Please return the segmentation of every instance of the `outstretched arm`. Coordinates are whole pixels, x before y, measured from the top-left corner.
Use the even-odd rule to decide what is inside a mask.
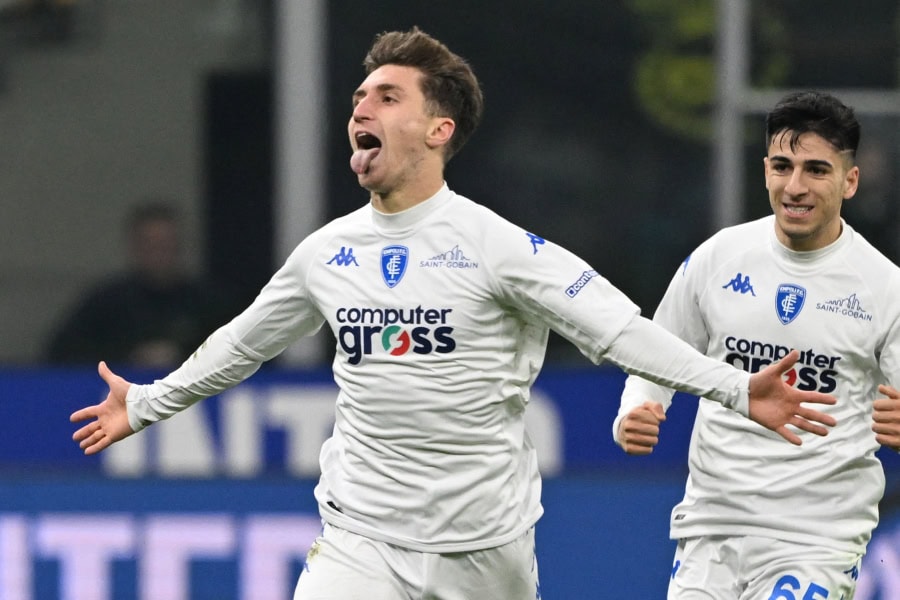
[[[886,398],[877,398],[873,404],[873,425],[872,429],[876,435],[876,441],[881,445],[889,447],[900,453],[900,392],[891,386],[880,385],[878,391],[886,396]]]
[[[827,435],[827,429],[821,425],[835,426],[836,421],[834,417],[801,405],[804,403],[811,403],[831,405],[836,404],[836,398],[819,392],[800,391],[788,385],[781,376],[793,367],[800,355],[797,350],[792,350],[788,355],[751,376],[749,387],[749,416],[752,420],[777,433],[793,444],[801,446],[801,440],[797,434],[788,429],[788,425],[821,436]]]
[[[836,422],[832,416],[801,405],[805,403],[832,405],[837,402],[833,396],[817,392],[797,390],[786,383],[782,376],[799,360],[799,352],[793,351],[781,360],[754,374],[747,373],[725,363],[706,356],[673,334],[656,324],[641,317],[637,317],[618,335],[604,356],[627,372],[660,385],[716,401],[777,433],[793,444],[801,444],[800,437],[786,426],[790,425],[817,435],[827,435],[826,426],[833,426]]]
[[[129,424],[126,406],[126,396],[131,383],[111,371],[104,361],[98,364],[98,372],[109,387],[109,392],[106,398],[99,404],[83,408],[73,413],[70,417],[71,422],[91,421],[76,431],[73,435],[73,440],[79,443],[79,447],[88,455],[97,453],[114,443],[132,434],[133,430]]]

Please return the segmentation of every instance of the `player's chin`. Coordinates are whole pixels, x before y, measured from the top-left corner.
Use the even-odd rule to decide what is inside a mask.
[[[372,175],[370,171],[366,171],[357,175],[358,184],[364,189],[371,193],[382,195],[386,193],[385,187],[380,179]]]

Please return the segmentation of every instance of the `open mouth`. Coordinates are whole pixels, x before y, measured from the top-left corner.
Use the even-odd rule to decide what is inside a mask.
[[[351,167],[354,172],[358,174],[363,174],[367,173],[373,159],[380,153],[382,144],[380,139],[368,132],[358,132],[354,138],[356,143],[357,149],[353,154],[351,158]]]
[[[358,132],[355,137],[358,150],[370,150],[374,148],[381,148],[381,142],[377,137],[370,133],[366,132]]]

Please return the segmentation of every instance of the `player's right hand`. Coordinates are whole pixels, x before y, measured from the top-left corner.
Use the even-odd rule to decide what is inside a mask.
[[[666,419],[665,412],[661,404],[657,402],[648,401],[640,406],[633,409],[623,417],[618,426],[618,441],[625,452],[634,455],[647,455],[651,453],[659,441],[659,424]]]
[[[70,422],[79,422],[94,419],[73,433],[73,440],[77,442],[87,456],[99,452],[115,442],[125,438],[133,433],[128,420],[126,405],[126,396],[131,383],[111,371],[105,363],[101,361],[98,366],[98,372],[109,387],[109,392],[106,398],[99,404],[83,408],[73,413],[70,417]]]

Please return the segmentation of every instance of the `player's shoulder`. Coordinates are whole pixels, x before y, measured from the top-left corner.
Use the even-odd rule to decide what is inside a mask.
[[[895,290],[900,289],[900,267],[849,225],[844,223],[845,230],[844,235],[849,236],[850,240],[845,258],[861,276],[872,284],[878,284]]]
[[[323,232],[331,232],[350,228],[354,228],[371,224],[371,216],[372,208],[371,204],[366,203],[353,211],[344,215],[335,218],[318,229],[315,233]]]
[[[892,270],[900,268],[880,250],[877,248],[867,239],[850,225],[844,221],[843,225],[845,230],[844,234],[850,238],[850,242],[849,246],[852,253],[856,256],[863,257],[872,262],[880,269],[887,270]]]
[[[373,229],[372,224],[372,213],[373,209],[371,205],[367,203],[355,210],[342,216],[337,217],[325,224],[308,236],[308,238],[319,239],[325,239],[339,235],[352,235],[369,232]]]
[[[723,227],[709,238],[717,243],[732,244],[736,242],[741,244],[743,247],[747,247],[765,243],[771,236],[774,230],[774,215],[769,215],[757,219],[744,222],[734,225]]]
[[[752,255],[755,251],[765,248],[773,234],[774,226],[774,217],[769,216],[725,227],[718,230],[698,246],[692,254],[693,259],[707,258],[719,264],[738,257],[746,257]]]
[[[290,262],[307,259],[321,251],[325,252],[330,251],[326,246],[333,240],[342,240],[342,244],[352,243],[359,238],[359,234],[371,230],[370,221],[367,217],[368,213],[368,206],[364,206],[352,212],[328,222],[309,234],[299,242],[292,252],[288,260]],[[347,252],[346,248],[341,252]]]
[[[484,204],[475,201],[463,195],[453,192],[452,195],[452,202],[448,205],[454,219],[459,218],[464,219],[482,227],[487,228],[493,227],[499,225],[510,226],[514,226],[513,223]]]
[[[513,222],[485,205],[458,194],[454,193],[452,203],[447,207],[450,211],[450,217],[458,230],[464,231],[468,238],[485,246],[498,247],[508,246],[511,240],[521,239],[527,241],[528,232],[521,226]]]

